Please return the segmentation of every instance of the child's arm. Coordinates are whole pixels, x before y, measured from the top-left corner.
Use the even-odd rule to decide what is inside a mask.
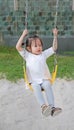
[[[55,29],[53,29],[54,38],[53,41],[53,45],[52,46],[54,51],[58,50],[57,49],[57,43],[58,45],[57,40],[58,31],[55,27]]]
[[[22,44],[25,37],[28,33],[28,30],[26,28],[23,32],[16,45],[16,49],[19,51],[22,51],[23,47],[22,49]]]

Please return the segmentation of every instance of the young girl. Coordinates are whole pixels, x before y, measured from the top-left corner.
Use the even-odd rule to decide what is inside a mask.
[[[26,59],[26,69],[29,83],[32,85],[33,91],[37,100],[40,105],[42,110],[42,114],[45,116],[50,116],[48,115],[54,116],[61,112],[63,110],[60,108],[55,108],[54,103],[54,96],[52,91],[51,82],[47,79],[51,78],[51,77],[48,67],[46,63],[46,59],[50,56],[54,54],[57,48],[57,40],[58,30],[56,28],[54,29],[53,30],[54,37],[53,42],[53,46],[43,51],[42,48],[43,50],[43,44],[41,39],[37,36],[35,36],[27,38],[26,43],[25,42],[26,46],[26,47],[27,48],[23,49],[22,44],[24,39],[28,33],[28,31],[26,28],[23,32],[21,36],[16,45],[16,48],[20,54],[24,59],[25,61]],[[44,91],[46,94],[46,96],[48,104],[46,104],[46,103],[43,96],[41,89],[44,89]]]

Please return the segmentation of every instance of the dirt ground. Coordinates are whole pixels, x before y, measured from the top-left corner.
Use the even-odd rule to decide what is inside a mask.
[[[53,86],[52,85],[55,98],[55,102],[56,106],[62,107],[63,110],[62,113],[57,116],[53,117],[50,116],[46,118],[41,114],[41,110],[39,105],[36,100],[32,91],[28,89],[29,90],[25,89],[25,84],[23,79],[20,80],[16,83],[11,82],[5,79],[1,79],[0,82],[0,130],[40,130],[38,129],[43,130],[74,130],[74,80],[68,81],[64,79],[57,79]]]

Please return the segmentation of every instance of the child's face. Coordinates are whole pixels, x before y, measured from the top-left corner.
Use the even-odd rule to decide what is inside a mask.
[[[42,53],[42,46],[41,41],[37,38],[33,40],[32,41],[31,48],[31,52],[34,54],[38,55]]]

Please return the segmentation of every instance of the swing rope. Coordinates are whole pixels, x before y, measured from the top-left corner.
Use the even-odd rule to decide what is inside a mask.
[[[56,77],[58,65],[57,64],[57,58],[56,53],[55,51],[54,58],[54,70],[53,70],[51,79],[49,79],[51,83],[54,83]],[[24,74],[24,78],[25,82],[28,87],[29,88],[31,89],[29,90],[33,90],[31,85],[29,83],[26,72],[26,61],[23,61],[23,66]],[[57,19],[58,15],[57,17],[58,13],[59,1],[60,0],[57,0],[56,3],[56,11],[54,21],[54,28],[57,28]],[[25,27],[27,30],[28,26],[28,21],[27,23],[28,17],[28,0],[26,0],[26,9],[25,22]]]
[[[52,74],[52,77],[51,82],[53,83],[55,80],[57,72],[58,65],[57,62],[57,55],[55,51],[54,56],[54,70]],[[57,24],[58,14],[59,0],[57,0],[56,3],[56,11],[54,21],[54,28],[57,28]]]
[[[57,0],[56,3],[56,10],[54,22],[54,28],[57,28],[57,23],[58,13],[59,1],[60,0]]]
[[[27,22],[28,18],[28,0],[26,0],[26,9],[25,20],[25,26],[26,30],[28,26],[28,20]]]
[[[26,72],[26,62],[27,61],[23,60],[23,67],[24,75],[24,79],[26,84],[25,85],[29,88],[31,89],[29,90],[33,90],[31,85],[29,84]],[[25,13],[25,29],[29,28],[28,27],[28,0],[26,0],[26,4],[25,8],[26,6]]]

